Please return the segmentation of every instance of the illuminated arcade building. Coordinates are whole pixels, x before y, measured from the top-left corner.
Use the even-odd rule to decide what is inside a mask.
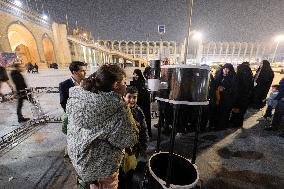
[[[240,63],[246,61],[253,63],[261,62],[261,60],[266,59],[272,62],[283,62],[284,60],[283,48],[280,47],[277,52],[275,52],[276,48],[276,44],[272,41],[265,42],[211,42],[203,43],[202,49],[202,61],[209,63]]]
[[[70,52],[68,56],[68,50],[64,49],[65,45],[67,48],[67,40],[64,45],[64,31],[66,34],[66,26],[64,29],[64,25],[55,23],[48,17],[45,15],[37,13],[29,8],[20,1],[16,1],[0,0],[0,47],[0,51],[7,52],[15,52],[19,58],[20,61],[24,64],[31,62],[32,64],[37,63],[39,67],[48,67],[52,63],[56,62],[60,65],[64,65],[71,61]]]
[[[86,62],[92,70],[102,64],[113,63],[124,65],[130,62],[136,66],[146,66],[148,60],[168,57],[171,63],[182,63],[185,49],[183,44],[179,44],[173,41],[135,41],[99,40],[95,41],[91,34],[85,31],[73,30],[72,35],[68,35],[66,24],[60,24],[56,23],[50,18],[31,9],[19,1],[0,0],[0,51],[5,52],[16,52],[21,62],[25,64],[29,62],[33,63],[37,63],[39,67],[49,67],[50,64],[55,62],[61,67],[67,67],[71,61],[77,60]],[[243,61],[258,62],[263,59],[273,60],[283,62],[284,58],[283,49],[283,44],[279,44],[279,49],[276,54],[275,47],[275,42],[202,42],[202,40],[197,43],[190,43],[189,54],[188,58],[197,60],[202,63],[226,63],[224,62],[238,63]]]
[[[128,61],[135,63],[138,67],[142,64],[146,65],[146,60],[134,57],[127,54],[105,48],[94,42],[94,40],[86,37],[83,33],[83,37],[79,35],[68,35],[66,25],[56,23],[47,16],[38,13],[19,1],[0,0],[0,51],[5,52],[15,52],[23,64],[31,62],[33,64],[37,63],[39,67],[48,67],[52,63],[56,63],[61,67],[67,67],[71,61],[78,60],[88,63],[91,69],[102,64],[111,63],[118,63],[123,64]]]
[[[174,41],[127,41],[121,40],[123,41],[113,40],[114,41],[108,40],[98,40],[97,42],[102,46],[107,48],[111,50],[119,51],[134,56],[132,57],[147,59],[145,60],[158,59],[166,57],[170,59],[172,63],[176,63],[177,62],[177,58],[180,57],[180,52],[177,43]]]

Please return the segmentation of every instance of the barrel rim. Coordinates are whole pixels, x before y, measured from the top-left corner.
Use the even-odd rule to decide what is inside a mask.
[[[195,186],[199,180],[199,173],[196,165],[191,163],[192,162],[188,159],[178,154],[174,153],[172,154],[180,157],[186,160],[191,164],[192,164],[196,171],[196,180],[192,183],[188,185],[178,185],[170,184],[170,188],[176,187],[174,188],[184,189],[182,188],[187,189],[189,187],[191,188]],[[159,154],[169,154],[169,152],[157,152],[159,153],[154,153],[150,158],[148,162],[148,166],[150,174],[155,178],[157,182],[159,182],[164,189],[170,189],[166,187],[166,181],[165,181],[157,176],[152,170],[151,166],[150,165],[151,159],[155,156]]]
[[[209,101],[182,101],[167,99],[165,98],[155,97],[156,100],[172,104],[177,105],[183,105],[198,106],[205,106],[209,105]]]
[[[208,66],[202,66],[194,65],[180,64],[174,64],[170,65],[162,65],[161,68],[191,68],[202,69],[209,70],[210,72],[210,67]]]

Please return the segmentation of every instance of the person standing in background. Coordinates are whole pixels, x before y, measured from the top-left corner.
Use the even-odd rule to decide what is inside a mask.
[[[251,101],[251,107],[254,109],[260,109],[264,107],[265,105],[265,100],[269,91],[271,85],[274,77],[274,73],[271,67],[269,62],[267,60],[263,60],[258,69],[254,77],[254,87],[252,92]]]
[[[2,84],[6,82],[9,87],[11,90],[11,92],[14,92],[14,89],[10,81],[5,68],[1,66],[0,67],[0,95],[2,94],[1,92]]]
[[[133,73],[133,81],[130,82],[130,85],[136,87],[138,90],[138,94],[137,105],[142,109],[145,116],[147,126],[148,134],[149,137],[152,137],[151,124],[151,119],[150,102],[151,104],[150,98],[150,94],[147,89],[145,85],[145,79],[140,69],[135,69]]]
[[[26,100],[28,100],[27,85],[23,76],[21,73],[22,72],[26,69],[25,68],[22,64],[16,63],[18,64],[14,64],[14,68],[11,72],[11,78],[15,85],[18,97],[17,110],[18,122],[24,122],[29,120],[29,118],[27,118],[23,117],[22,112],[23,101]]]
[[[69,90],[70,88],[75,86],[79,86],[82,80],[85,78],[86,74],[86,64],[83,62],[78,61],[74,61],[69,65],[69,69],[71,73],[72,74],[70,78],[64,81],[59,84],[60,102],[61,106],[65,113],[67,101],[69,97]]]
[[[233,104],[230,121],[232,127],[242,127],[243,125],[244,120],[244,116],[247,110],[249,103],[249,98],[250,98],[253,87],[253,74],[249,66],[249,62],[243,62],[242,64],[238,65],[237,70],[235,81],[233,84],[233,89],[235,94],[236,94],[234,99],[231,100],[233,100]]]

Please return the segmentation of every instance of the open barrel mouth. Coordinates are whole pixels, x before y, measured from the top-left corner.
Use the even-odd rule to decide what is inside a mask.
[[[180,188],[181,185],[183,189],[184,188],[190,188],[194,187],[197,183],[199,178],[198,172],[196,166],[191,163],[190,161],[183,157],[176,154],[173,154],[172,168],[172,172],[170,180],[171,186],[171,188]],[[165,188],[167,176],[167,172],[169,153],[167,152],[161,152],[155,154],[150,158],[149,163],[149,168],[151,176],[164,188]]]

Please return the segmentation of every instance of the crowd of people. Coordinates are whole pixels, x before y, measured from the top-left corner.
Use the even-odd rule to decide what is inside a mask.
[[[277,92],[281,85],[282,79],[278,85],[273,85],[271,94],[268,99],[266,98],[270,89],[275,74],[271,68],[270,64],[267,60],[263,60],[254,76],[247,61],[237,66],[237,70],[236,72],[231,64],[226,64],[221,67],[212,78],[209,89],[209,97],[210,101],[209,110],[209,128],[215,130],[221,130],[230,127],[242,127],[243,125],[245,113],[246,113],[248,108],[259,110],[264,107],[266,103],[268,104],[266,113],[263,117],[266,119],[272,118],[272,109],[275,109],[275,116],[273,116],[272,127],[265,129],[268,130],[275,130],[281,123],[276,121],[279,107],[284,99],[282,94]]]
[[[145,85],[147,77],[144,77],[141,70],[135,69],[133,73],[133,81],[130,82],[130,86],[126,86],[126,75],[123,69],[115,65],[103,65],[95,72],[85,79],[86,71],[85,64],[81,62],[72,62],[69,67],[71,72],[71,78],[59,84],[60,96],[60,102],[62,107],[66,113],[68,121],[67,132],[67,144],[68,154],[80,180],[92,189],[103,188],[129,188],[133,174],[130,170],[135,168],[137,159],[141,156],[145,156],[146,152],[148,137],[152,137],[151,128],[150,99],[150,94]],[[275,109],[271,127],[266,130],[274,130],[278,128],[283,114],[284,104],[284,78],[280,81],[279,85],[273,85],[271,94],[266,98],[271,86],[274,76],[273,72],[268,61],[264,59],[254,76],[248,62],[244,62],[236,67],[236,72],[232,64],[224,64],[215,74],[211,74],[208,99],[209,99],[209,106],[203,109],[202,124],[208,125],[210,130],[220,130],[232,127],[242,127],[247,109],[251,108],[259,110],[268,104],[264,118],[268,120],[272,118],[272,110]],[[169,112],[171,108],[167,108],[165,119],[170,119]],[[180,124],[186,124],[189,120],[183,118]],[[168,126],[172,122],[168,120]],[[192,118],[195,116],[186,116]]]
[[[130,188],[133,171],[137,165],[138,159],[145,161],[146,157],[147,141],[152,136],[150,107],[151,103],[150,93],[145,85],[147,78],[147,72],[143,75],[141,70],[135,69],[133,73],[133,81],[130,82],[130,86],[126,86],[126,73],[122,68],[116,65],[103,65],[95,72],[86,78],[86,63],[75,61],[70,64],[69,69],[72,76],[59,84],[60,102],[65,114],[63,124],[64,132],[67,136],[67,144],[66,157],[69,157],[81,182],[90,189],[105,189]],[[274,74],[267,59],[263,61],[254,75],[248,62],[244,62],[236,67],[236,72],[232,64],[226,63],[210,76],[210,82],[208,92],[209,106],[202,108],[202,127],[211,130],[221,130],[231,127],[242,127],[247,110],[251,108],[259,110],[268,104],[263,118],[273,123],[265,130],[278,130],[284,113],[284,78],[276,85],[272,85]],[[11,73],[11,78],[14,83],[18,97],[17,113],[19,122],[26,122],[29,118],[24,118],[21,112],[23,101],[27,99],[26,90],[27,86],[21,72],[25,69],[21,64],[15,64]],[[186,115],[181,119],[179,124],[191,125],[188,122],[193,122],[192,126],[196,120],[196,116],[187,115],[194,114],[193,108],[182,109],[181,115]],[[163,126],[167,130],[172,123],[171,108],[167,106],[164,110],[166,122]],[[0,87],[3,82],[7,82],[13,92],[14,89],[10,82],[5,69],[0,68]],[[267,94],[272,86],[271,94]],[[273,108],[275,114],[272,116]]]

